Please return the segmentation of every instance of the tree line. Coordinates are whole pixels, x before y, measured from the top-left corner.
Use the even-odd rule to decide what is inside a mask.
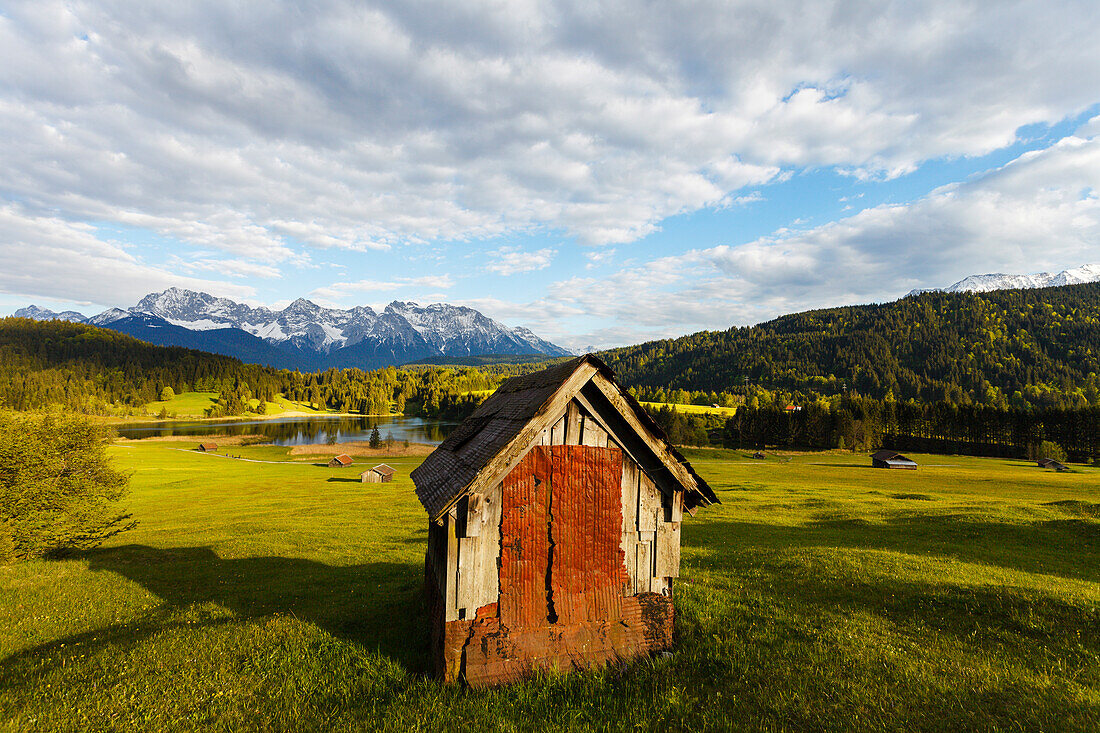
[[[1100,404],[1100,282],[1044,289],[995,291],[986,293],[926,293],[883,304],[834,308],[788,315],[757,326],[705,332],[612,350],[601,354],[623,382],[636,388],[641,399],[662,393],[668,402],[730,402],[755,407],[778,400],[802,404],[822,396],[836,398],[852,392],[884,400],[980,405],[998,409],[1078,409]]]
[[[881,448],[937,453],[949,453],[1001,457],[1023,457],[1033,455],[1036,447],[1045,441],[1061,446],[1070,460],[1083,461],[1100,457],[1100,407],[1018,409],[969,404],[901,402],[856,396],[831,404],[824,401],[809,404],[799,410],[788,410],[774,406],[740,409],[726,423],[721,435],[721,442],[728,447],[763,449],[776,447],[793,448],[845,449],[869,451]]]
[[[8,318],[0,319],[0,406],[19,411],[60,411],[101,415],[141,415],[147,404],[167,395],[195,392],[219,392],[217,404],[209,411],[212,418],[261,411],[279,395],[320,409],[365,414],[388,414],[392,411],[432,418],[461,419],[507,376],[541,368],[536,364],[495,365],[490,367],[428,367],[401,369],[390,367],[375,370],[333,369],[317,373],[304,373],[243,363],[233,358],[180,347],[154,346],[123,334],[85,324]]]

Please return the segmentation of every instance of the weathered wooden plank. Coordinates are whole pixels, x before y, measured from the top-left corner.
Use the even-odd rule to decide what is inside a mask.
[[[640,541],[636,545],[636,550],[635,593],[651,592],[652,579],[652,563],[650,555],[650,542]]]
[[[472,617],[474,612],[479,605],[480,593],[479,581],[481,576],[479,564],[480,556],[479,550],[480,538],[476,537],[458,538],[458,578],[456,594],[456,606],[459,611],[465,610],[467,618]]]
[[[675,491],[671,501],[671,511],[669,517],[669,521],[677,523],[681,522],[682,520],[684,497],[684,491]]]
[[[606,447],[607,443],[607,434],[594,418],[590,415],[584,415],[581,437],[581,444],[586,446],[601,447]]]
[[[568,445],[581,445],[582,415],[579,406],[575,400],[571,400],[566,407],[565,420],[565,436],[564,443]]]
[[[449,512],[445,517],[445,530],[447,534],[447,545],[446,572],[443,591],[445,602],[445,621],[451,621],[458,619],[457,590],[459,555],[459,549],[458,538],[456,534],[456,520],[453,512]]]
[[[484,506],[484,495],[479,493],[469,495],[466,504],[467,509],[465,537],[477,537],[481,534],[481,530],[484,522],[483,512]]]
[[[483,523],[480,537],[481,541],[479,549],[480,557],[481,586],[483,591],[478,607],[499,601],[499,572],[501,516],[503,503],[502,498],[502,484],[498,483],[489,491],[484,494]]]
[[[679,576],[680,550],[680,523],[670,522],[661,525],[657,533],[654,576],[658,578],[674,578]]]
[[[636,593],[636,563],[637,525],[638,470],[636,465],[624,454],[621,484],[621,501],[622,513],[621,546],[627,573],[630,578],[630,584],[629,595]]]
[[[566,428],[566,417],[564,414],[554,422],[550,429],[550,445],[561,445],[565,444]]]
[[[639,533],[656,532],[658,522],[663,522],[664,516],[661,493],[649,476],[643,472],[639,470],[638,529]]]

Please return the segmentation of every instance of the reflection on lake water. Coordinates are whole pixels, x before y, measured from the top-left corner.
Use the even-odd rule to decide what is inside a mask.
[[[375,425],[384,439],[391,434],[394,440],[437,445],[447,436],[457,423],[402,416],[382,417],[310,417],[277,418],[263,420],[195,421],[177,421],[152,424],[136,423],[118,425],[116,429],[119,436],[131,439],[175,435],[261,435],[271,439],[275,445],[286,446],[328,443],[334,433],[337,442],[367,441]]]

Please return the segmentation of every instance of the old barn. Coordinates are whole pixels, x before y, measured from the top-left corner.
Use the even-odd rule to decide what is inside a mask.
[[[197,450],[201,452],[217,452],[217,445],[212,442],[203,442],[198,445]]]
[[[438,673],[446,680],[485,686],[518,679],[538,669],[579,669],[665,649],[673,643],[673,580],[679,573],[681,514],[718,501],[714,493],[672,446],[641,406],[616,383],[609,368],[593,356],[584,356],[542,371],[509,379],[466,420],[411,474],[430,521],[426,573],[433,656]]]
[[[884,449],[878,451],[871,455],[873,467],[892,469],[903,469],[914,470],[918,467],[916,462],[892,450]]]
[[[345,454],[340,454],[335,456],[328,462],[327,466],[338,468],[352,465],[353,461],[349,455]]]
[[[385,464],[380,464],[361,473],[360,478],[362,482],[370,482],[375,483],[392,482],[396,470]]]

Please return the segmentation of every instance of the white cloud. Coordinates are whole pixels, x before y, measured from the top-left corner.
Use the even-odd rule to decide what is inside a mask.
[[[486,254],[490,261],[486,266],[489,271],[505,276],[539,270],[547,268],[556,254],[556,250],[549,248],[543,248],[533,251],[524,251],[517,247],[505,246]]]
[[[722,245],[657,259],[598,278],[573,277],[550,286],[546,298],[523,306],[484,302],[493,312],[528,321],[539,334],[563,344],[608,346],[763,321],[782,314],[817,307],[895,300],[914,288],[945,286],[966,276],[993,271],[1012,273],[1055,271],[1095,261],[1100,241],[1100,135],[1087,140],[1073,135],[1044,150],[1026,153],[1004,166],[962,183],[945,186],[910,204],[876,206],[839,221],[801,231],[784,231],[740,245]],[[598,323],[591,331],[580,327]]]
[[[268,279],[279,278],[282,274],[281,270],[275,266],[251,260],[237,258],[231,259],[222,259],[215,256],[198,255],[187,258],[174,255],[169,258],[168,264],[173,270],[190,273],[200,272],[214,272],[226,276],[236,278],[254,277]]]
[[[148,293],[174,286],[204,291],[221,296],[243,298],[254,294],[253,288],[240,284],[183,276],[146,264],[121,245],[99,238],[94,227],[53,217],[31,215],[14,205],[0,206],[0,292],[27,297],[46,297],[65,302],[82,302],[107,306],[129,306]]]
[[[445,274],[424,276],[412,278],[397,278],[387,281],[368,278],[352,282],[338,282],[315,289],[310,295],[334,301],[338,301],[346,299],[358,294],[388,292],[400,289],[419,288],[426,289],[430,288],[447,289],[453,286],[454,281],[451,276]]]
[[[1100,68],[1096,4],[1088,1],[1001,4],[994,11],[982,0],[922,1],[890,4],[772,0],[637,3],[404,3],[319,0],[303,12],[297,3],[149,3],[136,0],[36,0],[7,3],[0,26],[0,191],[36,212],[61,211],[66,219],[126,223],[268,263],[296,261],[296,246],[379,250],[406,242],[482,238],[546,227],[598,244],[632,241],[654,230],[670,215],[738,201],[741,188],[774,180],[792,167],[838,166],[866,176],[897,175],[932,157],[982,154],[1011,143],[1020,125],[1059,120],[1097,102]]]
[[[598,250],[586,252],[585,256],[588,261],[585,267],[588,271],[613,261],[617,253],[617,249],[613,247],[609,247]]]

